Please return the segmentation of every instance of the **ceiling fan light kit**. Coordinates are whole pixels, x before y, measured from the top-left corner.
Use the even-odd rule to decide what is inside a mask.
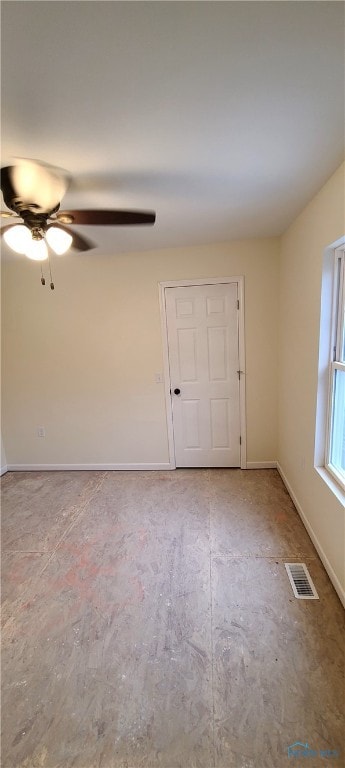
[[[48,259],[48,251],[47,246],[44,240],[44,235],[40,230],[32,232],[26,225],[15,225],[4,232],[4,238],[8,246],[17,253],[26,255],[29,258],[38,261],[42,261]],[[46,239],[48,244],[57,255],[61,255],[65,253],[71,245],[73,239],[71,235],[58,227],[50,227],[46,233]]]
[[[48,244],[55,254],[62,255],[71,247],[80,251],[87,251],[95,247],[91,241],[65,226],[70,224],[100,226],[153,225],[156,217],[154,211],[112,210],[91,209],[85,210],[59,211],[61,198],[66,192],[71,178],[67,172],[39,161],[20,159],[15,165],[3,168],[1,172],[1,187],[5,204],[11,210],[0,213],[6,218],[13,216],[22,220],[21,224],[7,224],[0,231],[9,247],[16,252],[36,261],[43,261],[49,258]],[[45,286],[45,281],[42,273],[41,282]],[[50,286],[53,290],[54,286],[51,278]]]

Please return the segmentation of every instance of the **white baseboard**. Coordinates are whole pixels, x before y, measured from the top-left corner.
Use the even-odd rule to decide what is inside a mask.
[[[10,464],[3,468],[2,473],[9,471],[101,471],[139,471],[162,470],[172,470],[176,468],[174,464],[168,463],[137,463],[127,464],[123,463],[113,464]],[[246,469],[266,469],[277,468],[277,461],[266,461],[264,462],[246,462]]]
[[[8,470],[8,466],[6,465],[5,465],[0,468],[0,476],[4,475]]]
[[[6,467],[7,471],[139,471],[162,470],[170,470],[174,468],[168,463],[142,463],[124,464],[118,463],[120,464],[11,464]]]
[[[277,462],[275,461],[253,462],[247,461],[246,465],[246,469],[269,469],[273,468],[273,469],[277,468]]]
[[[328,575],[344,607],[345,607],[345,591],[339,581],[312,527],[306,517],[299,502],[294,493],[279,463],[277,463],[277,469],[288,492],[308,533],[316,549]]]

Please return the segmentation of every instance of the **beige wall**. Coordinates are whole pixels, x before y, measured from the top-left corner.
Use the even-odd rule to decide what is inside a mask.
[[[332,492],[314,468],[314,453],[319,343],[321,282],[324,252],[326,247],[345,234],[344,211],[344,165],[331,178],[295,221],[282,238],[280,262],[280,332],[279,355],[279,439],[278,456],[279,464],[301,510],[312,535],[341,588],[345,590],[345,512],[342,502]]]
[[[247,410],[247,459],[252,462],[275,461],[277,453],[277,298],[279,240],[270,239],[107,257],[90,254],[66,256],[54,259],[55,292],[41,286],[39,266],[23,258],[15,258],[3,265],[3,432],[8,465],[168,463],[167,429],[163,386],[154,382],[154,374],[163,370],[158,281],[245,275],[245,311]],[[37,438],[37,426],[45,426],[46,438]]]

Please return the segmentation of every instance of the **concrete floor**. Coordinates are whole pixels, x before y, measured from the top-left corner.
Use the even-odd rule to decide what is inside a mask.
[[[174,472],[94,472],[8,473],[2,480],[3,534],[2,768],[278,768],[286,766],[344,766],[344,612],[276,470],[178,470]],[[284,567],[284,561],[306,561],[321,600],[300,602],[294,598]],[[307,743],[318,757],[288,758],[288,746],[296,742]]]

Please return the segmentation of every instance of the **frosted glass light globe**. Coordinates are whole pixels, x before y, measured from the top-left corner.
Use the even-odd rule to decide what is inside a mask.
[[[71,235],[62,229],[58,227],[50,227],[46,233],[46,239],[49,245],[56,254],[61,255],[65,253],[71,245],[73,239]]]
[[[24,225],[15,225],[5,232],[3,236],[5,241],[9,247],[17,253],[24,254],[29,246],[32,240],[31,233],[29,229]]]
[[[38,261],[45,261],[48,257],[48,250],[46,244],[44,240],[33,240],[32,238],[29,244],[25,251],[25,255],[29,258]]]

